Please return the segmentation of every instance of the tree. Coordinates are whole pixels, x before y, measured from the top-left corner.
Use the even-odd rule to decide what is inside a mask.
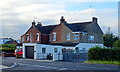
[[[116,49],[120,49],[120,39],[116,41],[115,41],[113,45],[114,48]]]
[[[104,34],[103,37],[104,42],[104,46],[112,48],[113,47],[113,43],[119,39],[119,38],[111,33],[109,34]]]

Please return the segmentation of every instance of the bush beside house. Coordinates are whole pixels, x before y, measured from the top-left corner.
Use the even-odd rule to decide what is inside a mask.
[[[105,48],[97,47],[98,46],[91,48],[88,52],[89,61],[90,60],[100,60],[113,61],[120,61],[120,49],[113,49]]]
[[[0,55],[3,56],[14,56],[14,52],[16,48],[16,45],[14,44],[1,44],[0,47],[0,52],[1,50]]]
[[[105,64],[113,64],[120,65],[120,49],[113,48],[115,49],[111,48],[113,49],[109,48],[102,48],[97,46],[92,48],[88,51],[88,59],[90,60],[84,62],[87,63],[92,63]]]
[[[0,50],[15,50],[16,49],[16,45],[14,44],[1,44],[0,46]]]
[[[118,40],[117,40],[113,43],[113,47],[116,49],[120,49],[120,39]]]

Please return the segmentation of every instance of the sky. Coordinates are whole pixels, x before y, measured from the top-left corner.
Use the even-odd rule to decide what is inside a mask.
[[[20,39],[20,36],[24,34],[30,27],[32,24],[30,23],[34,20],[37,22],[41,22],[43,26],[48,25],[55,25],[60,23],[59,21],[62,15],[63,17],[64,15],[65,20],[69,23],[81,22],[92,21],[92,18],[93,16],[98,18],[98,23],[104,33],[106,33],[109,27],[111,28],[111,32],[116,35],[118,35],[118,0],[96,0],[98,1],[92,0],[72,0],[59,0],[61,1],[55,0],[19,0],[4,0],[4,1],[0,3],[0,37],[10,37],[16,39]]]

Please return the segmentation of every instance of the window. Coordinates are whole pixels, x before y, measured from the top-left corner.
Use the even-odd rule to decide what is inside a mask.
[[[86,52],[86,48],[82,48],[82,52]]]
[[[57,53],[57,48],[54,48],[54,53]]]
[[[94,36],[90,35],[89,34],[88,40],[93,41],[94,41]]]
[[[53,41],[56,41],[56,32],[53,32]]]
[[[24,41],[24,37],[22,37],[22,41]]]
[[[52,36],[53,35],[49,34],[49,41],[52,41]]]
[[[42,48],[42,53],[46,53],[46,48]]]
[[[85,33],[83,33],[82,36],[85,36]]]
[[[70,33],[67,33],[67,40],[70,40]]]
[[[36,33],[36,41],[39,41],[39,33]]]
[[[26,41],[29,41],[29,35],[27,33],[26,37]]]
[[[78,34],[74,34],[73,39],[75,40],[79,39]]]
[[[86,49],[87,48],[82,48],[82,51],[85,51]]]

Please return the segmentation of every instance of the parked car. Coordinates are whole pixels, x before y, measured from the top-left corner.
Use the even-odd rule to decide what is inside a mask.
[[[3,51],[2,54],[3,57],[14,57],[14,55],[15,57],[14,52],[8,51]]]
[[[16,49],[14,54],[16,57],[17,58],[21,58],[23,54],[23,50],[21,49]]]

